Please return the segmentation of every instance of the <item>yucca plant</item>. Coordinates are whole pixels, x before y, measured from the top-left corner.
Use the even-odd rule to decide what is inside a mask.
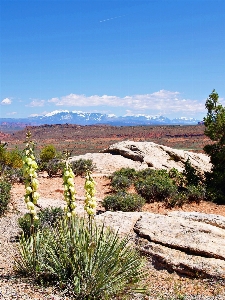
[[[98,226],[93,222],[90,232],[88,221],[82,218],[74,217],[69,219],[65,218],[57,228],[40,233],[36,247],[36,259],[39,259],[34,271],[32,257],[30,254],[32,243],[23,243],[22,257],[17,263],[17,271],[29,274],[33,273],[36,279],[40,279],[44,282],[58,283],[62,289],[66,289],[70,296],[76,299],[112,299],[113,296],[124,291],[128,292],[137,287],[138,282],[144,277],[143,262],[137,251],[128,246],[129,238],[120,239],[117,233],[104,228],[104,225]],[[38,245],[42,245],[41,249]]]
[[[23,234],[21,236],[19,242],[19,249],[20,255],[15,261],[15,269],[18,273],[35,278],[38,276],[39,272],[41,272],[43,263],[43,256],[45,240],[46,236],[44,235],[39,231],[38,231],[34,234],[33,234],[28,237]]]

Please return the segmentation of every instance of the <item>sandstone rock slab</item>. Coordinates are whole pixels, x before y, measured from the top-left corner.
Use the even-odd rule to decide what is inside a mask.
[[[134,226],[134,230],[139,236],[144,238],[157,244],[159,244],[191,254],[207,257],[217,258],[225,260],[225,230],[205,223],[191,220],[186,220],[181,217],[147,213],[143,213],[143,214]]]
[[[217,226],[224,217],[214,216],[198,213],[198,220],[194,219],[190,219],[197,214],[194,212],[183,214],[183,212],[176,212],[166,215],[155,214],[147,212],[106,212],[97,216],[95,220],[103,222],[117,231],[123,236],[129,234],[132,238],[132,240],[136,247],[153,262],[153,265],[162,267],[190,276],[214,277],[225,279],[225,229],[221,227]],[[219,222],[211,224],[206,222],[208,216],[209,220],[213,219]]]
[[[173,211],[173,212],[166,214],[170,216],[175,216],[184,218],[186,220],[191,220],[206,223],[220,228],[225,229],[225,217],[223,216],[218,215],[214,214],[208,214],[196,212],[187,212],[177,211]]]
[[[210,171],[211,169],[210,159],[207,155],[199,153],[195,153],[187,151],[174,149],[166,146],[161,145],[151,142],[142,142],[124,141],[112,145],[106,149],[101,152],[120,155],[131,160],[132,161],[139,162],[155,169],[168,169],[175,168],[179,171],[183,171],[185,161],[189,158],[192,166],[197,170],[201,172],[206,171]]]
[[[114,212],[108,211],[104,213],[96,216],[95,219],[96,221],[100,221],[104,223],[106,227],[110,227],[117,232],[118,230],[118,234],[122,236],[129,235],[134,235],[134,233],[133,229],[135,224],[140,217],[142,213],[140,212],[124,212],[120,211]]]

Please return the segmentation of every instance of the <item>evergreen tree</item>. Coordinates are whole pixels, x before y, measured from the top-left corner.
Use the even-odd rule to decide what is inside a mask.
[[[219,96],[214,89],[207,99],[205,106],[208,111],[207,115],[204,119],[205,129],[205,135],[209,137],[214,143],[204,147],[204,151],[210,156],[211,163],[213,165],[211,173],[206,174],[206,180],[209,194],[212,198],[212,199],[221,204],[225,204],[225,108],[219,102]]]

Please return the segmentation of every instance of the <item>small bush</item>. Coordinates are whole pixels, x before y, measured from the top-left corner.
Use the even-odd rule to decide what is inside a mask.
[[[92,160],[90,159],[81,159],[73,161],[70,162],[72,170],[76,177],[77,176],[82,176],[86,174],[88,170],[90,172],[91,172],[95,169],[95,165],[94,165]]]
[[[192,185],[190,185],[185,188],[187,189],[186,193],[189,201],[194,201],[198,203],[199,202],[205,198],[206,192],[205,187],[200,185],[198,186]]]
[[[185,192],[181,192],[179,193],[178,193],[174,195],[172,196],[174,197],[168,198],[167,198],[165,202],[165,206],[168,208],[172,208],[176,206],[181,207],[186,203],[188,202],[188,198]]]
[[[39,218],[38,220],[34,220],[34,228],[36,233],[38,229],[43,230],[43,228],[51,227],[55,227],[59,221],[59,220],[63,218],[64,214],[64,212],[62,208],[58,207],[50,207],[42,210],[37,213],[37,214]],[[19,221],[19,226],[23,231],[24,235],[26,238],[30,236],[30,228],[31,224],[30,215],[31,214],[27,213],[25,215],[19,218],[18,223]]]
[[[110,177],[111,179],[116,176],[122,176],[126,177],[130,179],[135,179],[137,176],[137,171],[135,169],[131,168],[121,168],[120,170],[113,172],[113,173]]]
[[[113,191],[124,191],[131,186],[132,182],[133,181],[129,178],[125,176],[121,175],[115,175],[111,180],[110,186],[111,185]]]
[[[11,184],[8,182],[4,181],[0,181],[0,216],[4,214],[7,209],[10,199]]]
[[[5,166],[4,171],[1,177],[5,179],[4,180],[12,184],[17,183],[23,183],[24,181],[23,173],[22,169],[16,168],[12,168],[8,166]]]
[[[137,176],[138,180],[145,179],[147,178],[145,177],[152,176],[155,172],[155,170],[153,169],[147,168],[143,170],[137,172]]]
[[[51,177],[59,175],[61,176],[62,174],[63,164],[61,160],[56,159],[52,159],[47,162],[39,162],[39,170],[42,171],[46,171],[49,177]]]
[[[134,211],[140,211],[142,207],[145,203],[145,199],[140,196],[136,194],[131,194],[124,192],[119,192],[119,193],[105,197],[103,201],[103,208],[104,206],[106,210],[117,211],[125,211],[129,212]]]
[[[64,219],[55,229],[49,229],[44,232],[38,232],[35,238],[35,244],[32,235],[27,241],[23,236],[20,240],[20,251],[21,255],[16,262],[16,268],[17,272],[30,276],[44,283],[54,284],[57,282],[62,289],[66,289],[67,293],[71,298],[80,300],[89,299],[113,299],[114,296],[125,291],[128,293],[132,291],[145,276],[143,269],[143,261],[137,251],[128,246],[129,238],[119,239],[118,234],[104,228],[104,225],[99,227],[93,223],[90,231],[90,224],[83,219],[80,218]]]
[[[55,158],[57,153],[54,145],[47,145],[41,150],[40,154],[40,158],[42,162],[48,162],[53,159]]]
[[[23,166],[22,159],[22,151],[19,151],[17,148],[13,150],[9,151],[6,149],[7,145],[6,143],[2,144],[0,140],[0,177],[5,181],[7,181],[11,183],[11,184],[17,182],[21,182],[23,181],[22,170],[22,164]]]
[[[137,192],[144,198],[149,202],[159,201],[163,201],[174,196],[177,192],[177,187],[169,177],[168,173],[164,170],[155,170],[155,171],[145,179],[141,179],[136,182],[135,183],[135,187]]]

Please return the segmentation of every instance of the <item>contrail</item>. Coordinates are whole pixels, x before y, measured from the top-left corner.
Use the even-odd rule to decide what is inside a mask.
[[[106,19],[98,21],[100,22],[104,22],[108,21],[119,18],[123,17],[124,15],[120,16],[118,16]]]

